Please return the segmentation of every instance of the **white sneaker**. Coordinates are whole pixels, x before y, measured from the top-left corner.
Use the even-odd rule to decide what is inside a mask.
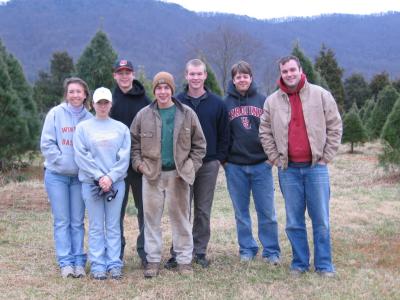
[[[61,268],[61,276],[64,278],[74,277],[74,268],[70,265],[66,266],[65,266]]]
[[[74,277],[77,278],[81,278],[86,276],[85,268],[82,266],[75,266],[74,269]]]

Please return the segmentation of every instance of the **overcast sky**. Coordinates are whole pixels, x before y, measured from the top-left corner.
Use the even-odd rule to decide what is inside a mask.
[[[282,1],[272,0],[162,0],[165,2],[171,2],[179,4],[187,9],[199,12],[219,12],[232,13],[242,15],[246,15],[261,19],[267,19],[294,16],[313,16],[321,14],[341,13],[358,14],[367,14],[391,11],[400,11],[400,0],[286,0]]]
[[[159,0],[166,2],[171,2],[179,4],[187,9],[199,12],[222,12],[248,16],[260,19],[266,19],[297,16],[313,16],[323,14],[339,13],[358,14],[367,14],[391,11],[400,11],[400,0],[282,0],[284,1],[276,0]],[[1,3],[7,2],[11,0],[0,0]]]

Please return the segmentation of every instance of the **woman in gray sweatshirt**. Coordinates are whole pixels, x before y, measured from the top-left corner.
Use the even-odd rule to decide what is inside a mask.
[[[93,117],[87,110],[85,105],[89,100],[89,90],[87,84],[79,78],[67,78],[64,83],[64,102],[54,107],[48,112],[43,127],[40,144],[42,153],[45,159],[44,165],[45,169],[44,181],[53,215],[53,226],[56,254],[62,277],[85,277],[86,254],[84,252],[84,220],[85,206],[81,194],[81,184],[78,178],[78,168],[74,160],[73,137],[76,125],[80,122]]]
[[[88,211],[89,223],[89,258],[91,265],[91,274],[94,279],[103,280],[107,278],[107,273],[114,279],[120,279],[122,275],[122,268],[123,264],[120,258],[121,243],[120,228],[120,213],[125,190],[124,178],[126,177],[130,159],[130,132],[126,125],[109,117],[109,113],[112,105],[112,95],[109,89],[101,87],[96,90],[93,95],[93,105],[96,113],[96,117],[81,123],[77,126],[73,141],[75,152],[75,160],[79,168],[79,178],[82,182],[82,194]]]

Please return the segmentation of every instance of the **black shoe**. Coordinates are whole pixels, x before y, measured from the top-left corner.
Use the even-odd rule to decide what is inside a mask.
[[[146,257],[145,259],[141,259],[141,267],[142,269],[146,269],[146,267],[148,263]]]
[[[206,258],[205,254],[198,254],[196,255],[195,256],[194,261],[197,265],[198,264],[204,268],[206,268],[210,265],[210,261]]]
[[[176,268],[177,268],[178,265],[175,257],[171,257],[164,265],[164,268],[170,270]]]

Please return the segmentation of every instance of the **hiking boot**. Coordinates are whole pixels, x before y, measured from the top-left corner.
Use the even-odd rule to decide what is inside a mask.
[[[255,258],[256,257],[252,256],[241,255],[240,258],[240,262],[245,263],[249,262],[254,260]]]
[[[102,271],[97,272],[91,273],[91,277],[95,280],[105,280],[107,279],[107,275],[106,272]]]
[[[178,265],[175,257],[170,257],[172,258],[169,258],[167,262],[164,264],[164,268],[169,270],[177,268]]]
[[[116,267],[111,269],[110,268],[109,273],[112,279],[117,280],[123,279],[122,278],[122,272],[121,268]]]
[[[200,265],[201,267],[206,268],[210,265],[210,261],[207,259],[205,254],[196,254],[194,260],[195,263]]]
[[[86,276],[86,272],[84,266],[75,266],[74,269],[74,278],[82,278]]]
[[[299,269],[291,269],[289,272],[290,275],[294,277],[299,277],[305,274],[306,272],[305,270]]]
[[[275,256],[271,256],[273,257],[264,257],[263,259],[268,265],[275,266],[280,266],[281,264],[280,258]]]
[[[147,262],[147,264],[144,271],[144,277],[147,278],[152,278],[158,275],[159,273],[159,269],[160,263],[156,262],[158,263],[151,262]]]
[[[65,266],[61,268],[61,274],[62,278],[70,278],[74,277],[74,268],[70,265],[66,266]]]
[[[326,271],[316,271],[317,274],[321,277],[328,278],[332,278],[336,277],[336,272]]]
[[[181,275],[188,276],[193,275],[193,269],[191,264],[178,264],[177,269],[178,267],[178,273]]]

